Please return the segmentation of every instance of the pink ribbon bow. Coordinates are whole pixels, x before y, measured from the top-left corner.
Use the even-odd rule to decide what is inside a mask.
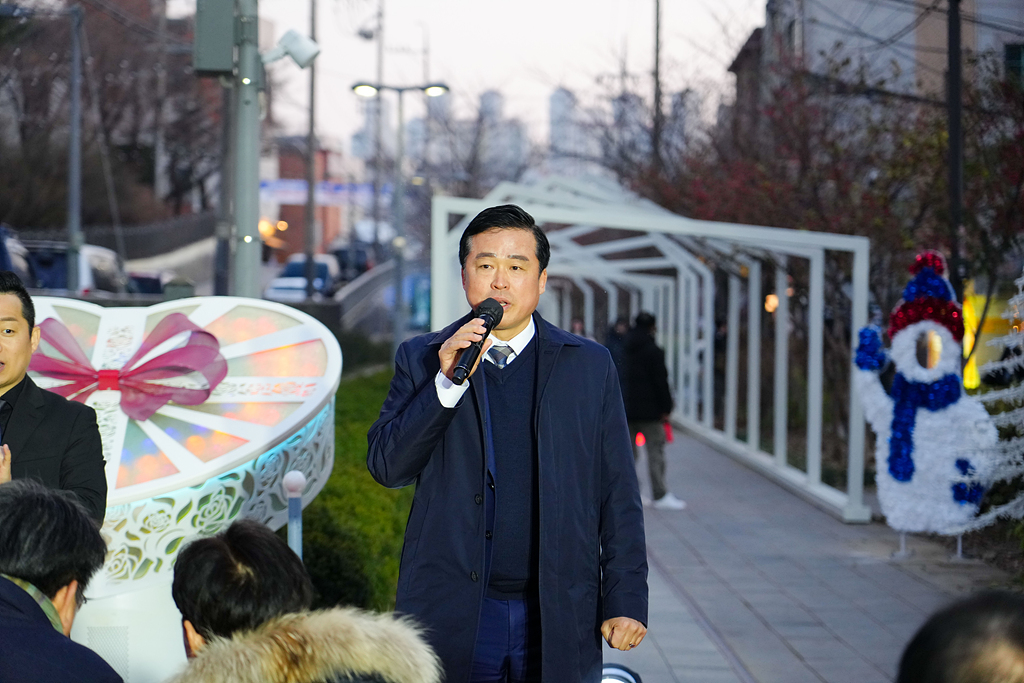
[[[121,390],[121,410],[131,418],[142,421],[149,419],[157,410],[170,401],[185,405],[197,405],[206,401],[213,390],[227,375],[227,362],[219,352],[220,346],[215,336],[197,326],[181,313],[172,313],[159,322],[135,353],[120,370],[113,369],[95,370],[66,325],[51,317],[40,323],[41,338],[70,360],[65,361],[38,353],[31,358],[29,370],[54,379],[71,381],[70,383],[52,388],[53,392],[83,403],[95,390]],[[166,352],[136,367],[131,367],[158,345],[183,332],[191,332],[184,346]],[[195,371],[205,378],[208,387],[200,389],[168,386],[150,381],[185,376]]]

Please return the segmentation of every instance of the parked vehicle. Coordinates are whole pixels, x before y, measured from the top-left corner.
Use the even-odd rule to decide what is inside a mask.
[[[173,278],[173,273],[165,272],[127,272],[128,282],[128,291],[133,293],[154,295],[163,294],[165,284]]]
[[[271,281],[264,293],[264,298],[285,302],[303,301],[306,297],[306,259],[304,254],[292,254],[277,278]],[[313,285],[314,292],[317,297],[332,297],[340,285],[338,263],[332,255],[318,254],[314,256],[315,271]]]
[[[336,258],[340,271],[340,278],[342,282],[350,282],[360,275],[371,269],[376,265],[373,247],[370,243],[355,242],[336,249],[332,252]]]
[[[94,245],[83,245],[79,252],[79,281],[77,290],[79,294],[87,294],[95,292],[120,293],[127,291],[128,280],[118,255],[112,250]],[[49,290],[68,291],[67,260],[68,243],[61,241],[39,240],[25,240],[23,244],[27,251],[35,281],[34,288]]]
[[[0,270],[8,270],[14,272],[26,287],[35,287],[36,280],[29,257],[28,251],[16,235],[14,231],[4,224],[0,224]]]

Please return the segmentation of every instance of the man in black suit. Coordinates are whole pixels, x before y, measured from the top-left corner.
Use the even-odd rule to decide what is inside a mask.
[[[0,681],[17,681],[23,683],[123,683],[121,678],[99,655],[68,638],[87,583],[103,564],[106,548],[98,529],[72,494],[50,490],[33,481],[14,481],[0,484]]]
[[[107,488],[102,447],[94,410],[80,403],[69,401],[54,393],[40,389],[26,374],[32,354],[39,345],[40,331],[35,324],[35,311],[30,297],[18,277],[10,271],[0,271],[0,445],[0,484],[12,479],[35,478],[47,486],[73,492],[96,521],[102,522],[105,512]]]

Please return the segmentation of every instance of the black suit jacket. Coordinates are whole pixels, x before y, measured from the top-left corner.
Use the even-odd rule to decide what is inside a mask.
[[[122,683],[122,678],[97,654],[60,633],[51,625],[41,607],[20,587],[0,576],[0,681],[16,683]]]
[[[107,491],[102,444],[97,425],[95,411],[86,405],[65,399],[58,394],[38,388],[29,376],[26,381],[3,436],[3,442],[9,446],[12,457],[12,479],[33,478],[52,488],[73,491],[94,519],[102,523],[105,511]]]

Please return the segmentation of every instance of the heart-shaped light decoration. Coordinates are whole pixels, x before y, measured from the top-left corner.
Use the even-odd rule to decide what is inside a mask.
[[[90,587],[90,594],[113,594],[159,578],[168,579],[176,552],[189,538],[216,533],[240,515],[278,527],[287,519],[287,501],[280,482],[288,471],[298,469],[307,477],[304,505],[320,491],[333,465],[333,406],[342,368],[341,350],[329,330],[313,318],[291,307],[267,301],[232,297],[200,297],[135,308],[106,308],[78,300],[38,297],[34,301],[43,339],[29,369],[38,385],[95,408],[107,464],[108,508],[103,530],[109,552],[103,576]]]

